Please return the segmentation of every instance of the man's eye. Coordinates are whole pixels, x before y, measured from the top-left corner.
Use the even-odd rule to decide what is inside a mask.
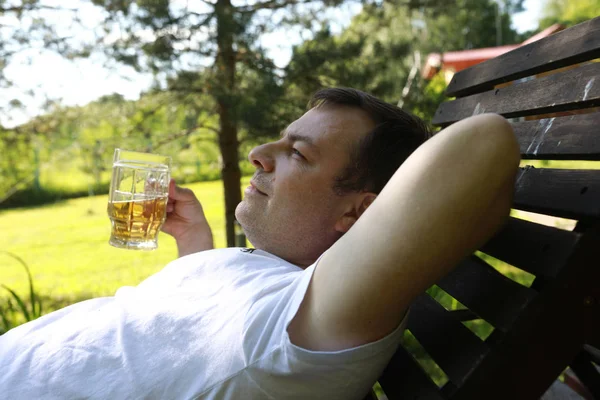
[[[292,149],[292,153],[296,155],[297,155],[303,159],[305,159],[305,158],[297,149],[293,148]]]

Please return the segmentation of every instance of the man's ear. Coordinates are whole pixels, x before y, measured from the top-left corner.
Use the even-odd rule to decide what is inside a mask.
[[[350,203],[349,207],[347,211],[337,222],[335,227],[336,231],[342,233],[346,233],[373,202],[376,199],[377,195],[371,192],[361,192],[354,201]]]

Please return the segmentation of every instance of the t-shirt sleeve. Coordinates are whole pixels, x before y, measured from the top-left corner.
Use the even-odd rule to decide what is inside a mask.
[[[399,344],[406,322],[406,316],[395,330],[380,340],[347,349],[335,351],[316,351],[305,349],[291,342],[287,329],[292,320],[297,313],[300,306],[304,298],[318,262],[318,261],[305,270],[296,287],[291,296],[290,302],[285,314],[285,329],[282,336],[282,344],[286,349],[289,356],[307,363],[321,364],[326,363],[338,363],[357,362],[364,359],[375,358],[383,355],[386,356],[392,354]]]
[[[272,398],[301,399],[305,398],[342,399],[362,398],[374,384],[393,355],[401,339],[406,319],[391,333],[380,340],[355,347],[337,351],[313,351],[298,346],[291,342],[287,328],[297,312],[305,296],[317,263],[298,273],[293,280],[275,294],[267,295],[255,305],[245,337],[245,349],[252,349],[247,360],[250,365],[246,372],[253,382]],[[320,388],[316,398],[314,387]]]

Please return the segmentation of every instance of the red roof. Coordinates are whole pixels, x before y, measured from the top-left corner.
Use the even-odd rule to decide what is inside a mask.
[[[457,72],[489,59],[493,58],[522,46],[539,40],[565,28],[559,24],[555,24],[533,36],[528,39],[521,44],[507,45],[495,47],[446,52],[440,55],[439,53],[430,53],[427,58],[421,75],[426,79],[430,79],[437,73],[439,69],[449,69]]]
[[[536,41],[551,35],[552,34],[562,30],[566,27],[560,24],[554,24],[523,42],[521,45],[525,45]]]

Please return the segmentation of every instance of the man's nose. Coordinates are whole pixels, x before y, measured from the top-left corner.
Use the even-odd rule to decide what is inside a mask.
[[[256,147],[252,149],[249,153],[248,158],[251,163],[257,168],[263,169],[266,172],[271,172],[274,168],[274,162],[272,154],[270,154],[270,144],[268,143]]]

